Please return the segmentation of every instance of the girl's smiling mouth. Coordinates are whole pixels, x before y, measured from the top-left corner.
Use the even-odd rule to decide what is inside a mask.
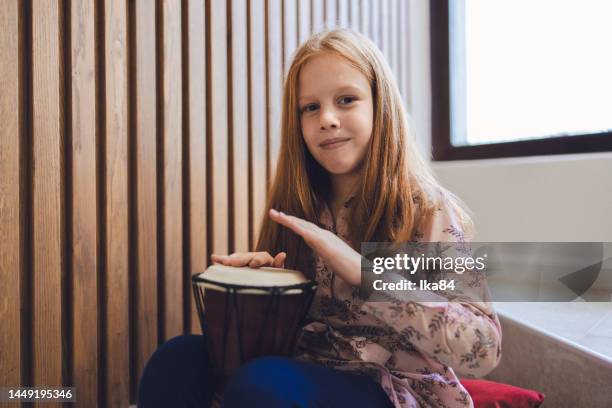
[[[324,142],[320,143],[320,147],[326,149],[333,149],[343,145],[348,141],[350,140],[350,138],[344,137],[337,137],[335,138],[331,138],[324,141]]]

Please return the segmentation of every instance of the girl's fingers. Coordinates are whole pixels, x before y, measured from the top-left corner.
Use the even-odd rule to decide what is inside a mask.
[[[251,259],[248,265],[250,267],[254,268],[259,267],[265,265],[273,265],[274,259],[269,253],[265,252],[259,252]]]
[[[256,267],[264,265],[273,265],[274,259],[268,252],[241,252],[237,253],[234,253],[230,255],[218,255],[214,254],[210,256],[213,263],[219,263],[226,266],[243,267],[243,266]]]
[[[289,228],[299,235],[306,238],[304,235],[314,231],[314,230],[318,228],[317,226],[309,222],[297,217],[288,215],[277,211],[271,208],[270,215],[272,219],[280,224]]]
[[[312,223],[297,217],[289,215],[285,215],[289,220],[291,222],[295,225],[297,225],[302,231],[307,232],[317,232],[315,231],[319,229],[319,227]]]
[[[228,259],[228,263],[226,263],[226,265],[239,267],[247,265],[255,255],[257,253],[251,252],[248,252],[244,253],[234,253],[230,255]]]
[[[253,268],[264,266],[270,266],[283,268],[287,255],[285,252],[280,252],[274,258],[267,252],[246,252],[244,253],[234,253],[230,255],[222,255],[212,254],[211,259],[214,264],[222,264],[227,266],[242,267],[247,266]]]
[[[287,256],[285,252],[280,252],[274,257],[273,264],[274,267],[283,268],[284,266],[284,262]]]
[[[227,257],[228,256],[222,255],[211,254],[211,261],[215,264],[223,263],[223,262]]]

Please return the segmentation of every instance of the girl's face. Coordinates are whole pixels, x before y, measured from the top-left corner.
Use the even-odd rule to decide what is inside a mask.
[[[310,152],[320,165],[333,175],[344,175],[360,171],[371,138],[373,126],[373,103],[370,84],[366,77],[343,58],[330,53],[322,53],[311,58],[301,69],[298,82],[298,99],[302,133],[306,144]]]

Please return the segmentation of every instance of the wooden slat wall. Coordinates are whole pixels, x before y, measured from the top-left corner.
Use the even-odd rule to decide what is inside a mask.
[[[161,86],[162,96],[158,98],[162,113],[158,113],[163,121],[163,125],[157,128],[161,131],[163,158],[158,164],[158,171],[162,175],[160,184],[162,191],[158,211],[163,216],[162,229],[158,240],[163,261],[159,263],[162,273],[161,285],[163,289],[162,296],[163,300],[162,329],[160,343],[183,333],[183,226],[182,151],[183,131],[182,120],[182,59],[181,4],[173,0],[162,0],[161,17],[162,28],[156,31],[162,34],[162,39],[158,39],[158,47],[161,47],[162,63],[158,64],[161,72]]]
[[[207,83],[211,85],[207,89],[207,100],[211,101],[207,105],[208,111],[206,117],[210,118],[209,131],[207,135],[209,148],[206,160],[210,167],[209,195],[210,213],[209,221],[212,252],[221,254],[229,252],[229,231],[231,227],[229,223],[229,196],[228,175],[229,169],[228,124],[228,53],[227,32],[228,24],[226,0],[213,0],[206,2],[207,8],[206,13],[208,30],[206,34],[207,42]]]
[[[32,310],[31,333],[32,349],[30,353],[32,369],[31,382],[34,386],[59,386],[68,380],[67,373],[70,365],[69,344],[73,341],[68,324],[70,317],[67,305],[71,295],[67,292],[70,282],[66,245],[66,204],[70,202],[70,197],[66,197],[66,158],[65,109],[68,104],[64,88],[64,37],[70,27],[63,27],[64,17],[61,0],[43,0],[31,3],[32,56],[32,230],[31,249],[27,255],[33,257],[31,274],[33,294],[30,299]],[[90,316],[95,320],[98,316]]]
[[[98,145],[102,150],[100,157],[101,177],[100,181],[103,185],[101,247],[100,258],[104,265],[101,269],[103,296],[99,299],[102,303],[101,352],[104,358],[100,364],[104,368],[100,374],[102,378],[99,394],[100,406],[117,407],[125,407],[130,401],[130,383],[133,377],[130,373],[130,301],[133,297],[130,293],[130,280],[134,278],[130,271],[130,256],[133,252],[129,244],[129,206],[125,204],[130,201],[128,175],[133,173],[129,167],[129,145],[128,64],[128,12],[127,3],[122,0],[106,0],[103,6],[103,24],[98,24],[103,30],[103,37],[97,40],[102,42],[103,61],[100,65],[102,72],[99,77],[103,85],[100,105],[102,122],[100,143]]]
[[[23,37],[22,26],[23,11],[18,0],[7,0],[0,9],[0,87],[2,93],[0,101],[0,181],[0,298],[3,302],[0,308],[0,320],[3,326],[0,338],[0,384],[7,386],[20,385],[24,373],[20,364],[21,355],[25,353],[24,345],[25,337],[22,331],[27,323],[21,319],[21,305],[25,294],[24,265],[25,261],[23,250],[25,234],[25,215],[26,205],[23,189],[27,187],[24,172],[24,151],[25,145],[21,143],[23,136],[23,68],[22,63]]]
[[[98,399],[98,390],[97,377],[99,356],[98,347],[98,323],[100,319],[98,311],[98,268],[99,264],[98,245],[98,229],[97,149],[96,142],[98,119],[96,105],[95,27],[95,9],[93,0],[85,0],[74,3],[70,11],[70,50],[65,51],[70,54],[71,70],[67,85],[70,89],[69,134],[70,146],[66,146],[70,160],[70,176],[65,179],[69,186],[70,232],[68,243],[71,265],[70,270],[72,286],[68,295],[72,304],[72,336],[70,349],[73,350],[72,363],[72,380],[79,393],[78,406],[84,406],[82,401],[94,401]]]
[[[333,27],[338,26],[337,15],[337,0],[325,0],[325,20],[327,24],[327,27]]]
[[[411,110],[411,104],[409,104],[409,80],[408,80],[410,72],[409,62],[409,55],[408,42],[411,35],[409,31],[409,9],[408,2],[399,0],[398,20],[399,30],[399,53],[398,57],[399,61],[398,71],[396,73],[406,109]]]
[[[229,74],[232,79],[231,86],[230,132],[232,136],[229,140],[232,147],[231,169],[232,181],[231,198],[233,225],[231,240],[233,245],[230,251],[243,252],[250,249],[249,222],[249,203],[248,199],[249,183],[249,128],[248,124],[249,106],[249,94],[248,83],[249,79],[248,62],[248,34],[246,30],[231,30],[231,49],[229,69]],[[247,0],[233,0],[229,3],[231,7],[231,27],[247,27],[248,21],[248,15]],[[235,200],[240,197],[244,199]]]
[[[184,247],[186,251],[184,280],[185,296],[190,299],[190,304],[185,307],[185,332],[201,333],[200,324],[196,313],[195,302],[191,292],[189,278],[192,274],[205,270],[208,260],[207,207],[207,164],[205,158],[207,158],[207,97],[206,64],[207,60],[205,39],[207,26],[206,25],[204,3],[198,0],[189,0],[183,7],[183,27],[184,33],[183,56],[185,62],[183,66],[184,111],[185,115],[183,121],[185,132],[184,156],[187,161],[184,167],[184,174],[186,211]]]
[[[346,28],[350,27],[349,21],[350,7],[350,0],[337,0],[337,19],[340,27]]]
[[[312,32],[317,32],[325,29],[325,7],[324,0],[311,0],[311,24],[310,24]]]
[[[338,26],[361,30],[385,51],[403,94],[408,95],[408,4],[399,0],[133,0],[73,1],[51,0],[4,0],[0,6],[0,82],[3,90],[0,102],[0,286],[2,333],[0,337],[0,385],[77,386],[77,406],[125,407],[135,402],[138,382],[148,360],[159,344],[176,335],[201,332],[190,286],[191,275],[207,268],[211,254],[252,249],[265,204],[266,192],[275,169],[279,146],[283,76],[297,47],[315,30]]]
[[[292,56],[298,44],[298,35],[297,19],[298,11],[296,7],[296,0],[283,0],[283,20],[282,24],[283,28],[283,73],[286,73],[290,65]]]
[[[282,10],[281,6],[282,0],[268,0],[267,4],[266,23],[266,54],[267,68],[266,72],[267,94],[266,104],[268,113],[267,118],[268,152],[268,166],[267,173],[269,182],[275,171],[277,158],[280,145],[281,105],[283,81],[283,57],[282,50],[283,46],[282,25]]]
[[[250,236],[254,237],[255,233],[259,228],[265,205],[268,163],[266,99],[266,72],[265,13],[261,0],[248,0],[249,19],[248,28],[249,40],[248,44],[249,62],[249,106],[250,156],[251,169],[249,184],[251,191],[251,228]]]
[[[132,319],[132,341],[133,375],[131,379],[133,388],[143,372],[146,362],[157,346],[160,327],[159,322],[158,253],[158,228],[160,228],[157,202],[158,198],[158,131],[163,132],[158,127],[157,97],[156,22],[156,5],[154,0],[138,0],[129,3],[132,8],[130,16],[133,20],[133,24],[127,23],[132,30],[131,37],[130,85],[131,119],[132,126],[130,138],[132,143],[130,147],[131,175],[131,185],[129,186],[131,210],[130,218],[131,232],[132,267],[130,272],[135,275],[131,283],[131,295],[135,309]]]
[[[298,8],[297,12],[298,12],[297,22],[298,32],[298,43],[301,43],[307,39],[311,32],[311,0],[297,0]]]
[[[372,4],[371,11],[371,24],[370,33],[369,37],[375,42],[380,49],[381,47],[381,31],[380,22],[381,12],[381,8],[378,4],[374,4],[375,0],[371,0]]]

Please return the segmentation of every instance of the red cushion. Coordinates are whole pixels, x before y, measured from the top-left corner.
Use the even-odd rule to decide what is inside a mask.
[[[525,408],[540,407],[546,395],[533,390],[525,389],[509,385],[486,380],[470,379],[461,379],[460,381],[469,393],[473,400],[475,408]]]

